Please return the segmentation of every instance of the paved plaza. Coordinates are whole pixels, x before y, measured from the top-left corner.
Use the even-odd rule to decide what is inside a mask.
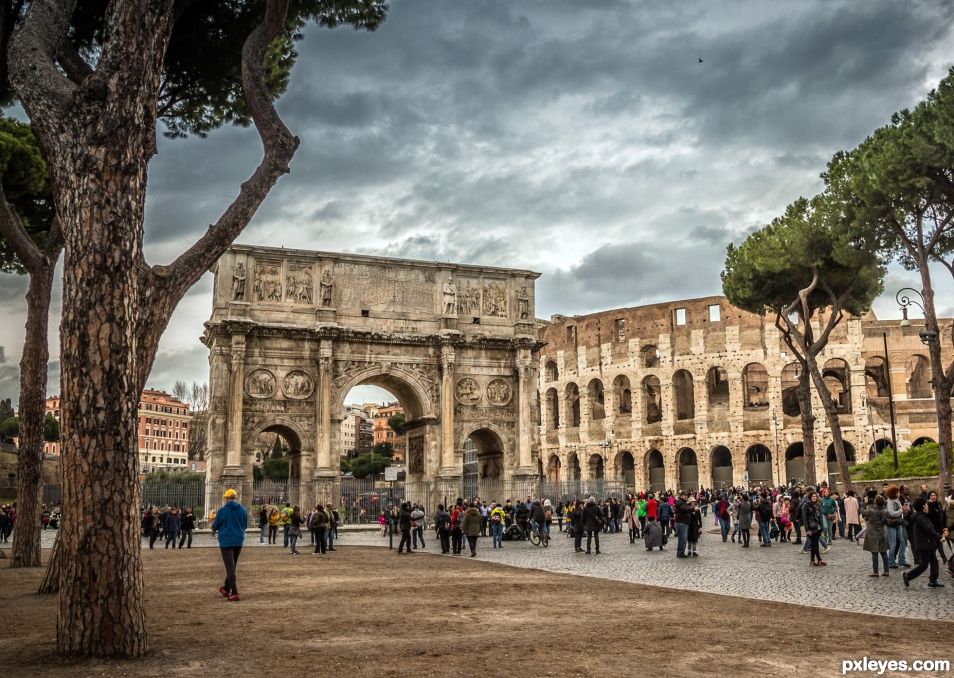
[[[510,566],[622,581],[669,588],[812,606],[846,611],[924,619],[954,620],[954,583],[942,570],[941,581],[947,585],[944,589],[926,589],[927,575],[922,575],[907,591],[903,586],[899,570],[892,570],[890,578],[869,578],[871,556],[859,546],[844,540],[835,542],[826,558],[827,568],[810,568],[807,555],[798,554],[800,547],[787,543],[775,544],[770,548],[759,548],[753,535],[752,547],[744,549],[730,542],[723,544],[718,534],[705,533],[699,545],[700,558],[682,560],[675,557],[675,538],[671,539],[665,551],[647,552],[640,541],[630,546],[626,533],[601,535],[601,555],[575,554],[572,542],[554,527],[549,548],[535,547],[525,542],[505,542],[503,549],[491,549],[490,538],[480,538],[478,545],[478,559]],[[337,546],[388,546],[388,539],[371,530],[342,531]],[[248,532],[246,546],[274,550],[276,559],[288,557],[281,545],[260,547],[257,533]],[[207,531],[194,536],[195,547],[212,547],[218,544]],[[425,532],[428,554],[440,554],[440,548],[433,531]],[[52,545],[53,531],[44,531],[44,546]],[[309,552],[307,533],[300,551]],[[395,547],[400,538],[395,534]]]

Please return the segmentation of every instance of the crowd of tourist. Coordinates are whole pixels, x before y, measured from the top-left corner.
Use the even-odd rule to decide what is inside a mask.
[[[181,509],[176,506],[161,508],[150,506],[143,511],[141,518],[141,535],[148,540],[149,548],[153,549],[157,541],[164,544],[165,548],[191,548],[193,541],[193,533],[196,528],[196,519],[192,507]]]

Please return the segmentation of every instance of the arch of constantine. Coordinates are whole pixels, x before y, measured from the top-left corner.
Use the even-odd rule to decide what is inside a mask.
[[[386,388],[398,398],[406,413],[408,480],[436,480],[443,493],[457,497],[461,489],[463,446],[468,439],[475,441],[484,477],[510,480],[537,476],[536,373],[540,344],[535,336],[534,283],[539,274],[531,271],[309,251],[235,245],[220,259],[214,270],[213,310],[202,339],[210,352],[210,392],[207,478],[245,490],[241,496],[250,496],[256,441],[263,432],[279,433],[291,447],[290,486],[296,489],[291,500],[305,504],[334,497],[340,473],[340,423],[346,395],[355,386],[370,384]]]

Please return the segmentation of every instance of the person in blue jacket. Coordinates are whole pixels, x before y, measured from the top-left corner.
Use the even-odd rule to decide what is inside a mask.
[[[219,592],[230,601],[240,601],[236,580],[236,566],[243,546],[247,524],[247,511],[237,500],[237,492],[229,487],[224,494],[225,503],[216,514],[211,528],[213,533],[217,537],[225,568],[226,574],[224,586],[219,588]]]

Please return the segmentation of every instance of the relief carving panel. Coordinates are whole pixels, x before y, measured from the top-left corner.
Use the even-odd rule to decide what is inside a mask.
[[[276,388],[276,378],[270,371],[263,369],[256,369],[248,374],[245,385],[247,394],[255,398],[270,398],[275,394]]]

